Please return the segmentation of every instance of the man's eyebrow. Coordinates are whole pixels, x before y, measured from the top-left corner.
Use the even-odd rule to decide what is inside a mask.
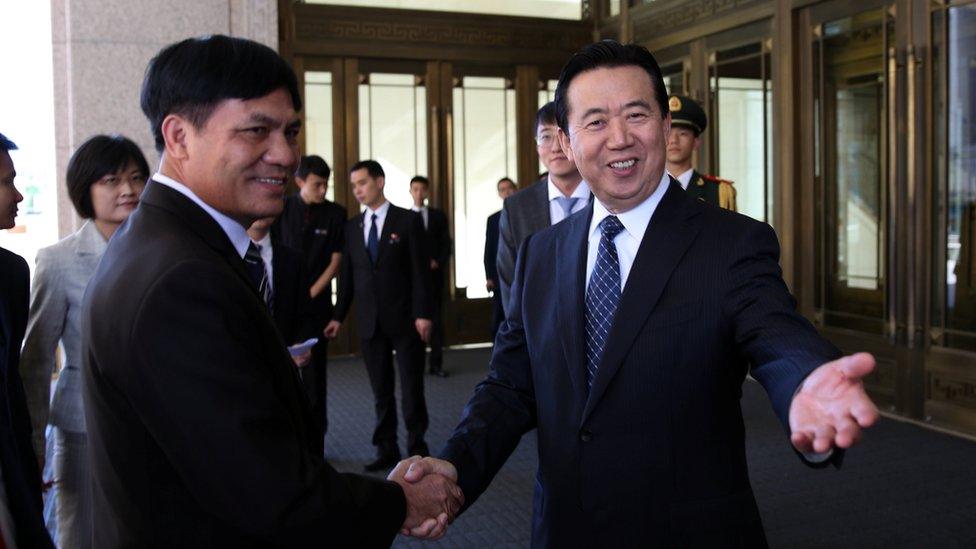
[[[582,118],[585,118],[591,115],[596,114],[605,114],[608,112],[607,109],[594,107],[587,110],[583,113]]]
[[[628,103],[624,105],[624,108],[642,107],[649,110],[652,110],[651,105],[647,102],[643,100],[636,100]]]
[[[296,118],[289,123],[287,124],[286,129],[297,129],[301,127],[302,126],[302,122],[300,118]]]
[[[280,127],[282,124],[281,120],[275,118],[271,116],[260,113],[251,113],[248,118],[248,122],[251,123],[269,126],[272,127]]]

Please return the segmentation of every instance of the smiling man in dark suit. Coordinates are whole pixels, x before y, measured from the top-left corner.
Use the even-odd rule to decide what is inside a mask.
[[[236,547],[387,546],[401,527],[412,528],[436,517],[446,523],[451,510],[449,481],[442,480],[416,491],[396,475],[387,481],[336,472],[316,450],[316,435],[290,356],[268,310],[263,283],[268,274],[245,229],[256,220],[281,213],[285,184],[297,161],[301,98],[293,69],[270,48],[248,40],[218,35],[185,40],[162,49],[147,69],[140,99],[161,156],[160,168],[146,187],[139,206],[113,237],[89,285],[82,313],[85,406],[93,473],[94,547]]]
[[[346,228],[346,240],[334,319],[326,326],[326,335],[335,337],[355,298],[357,327],[363,355],[373,392],[377,419],[372,441],[377,448],[377,459],[364,466],[368,472],[392,468],[401,457],[397,443],[397,416],[392,352],[396,352],[402,395],[402,409],[408,436],[407,451],[410,455],[429,455],[424,437],[428,426],[428,415],[424,393],[424,343],[430,338],[431,312],[429,261],[422,218],[417,213],[392,205],[384,197],[385,173],[379,163],[373,160],[362,160],[353,165],[350,171],[351,192],[365,208],[364,213],[350,219]]]
[[[873,356],[863,353],[842,357],[797,311],[780,273],[776,236],[770,226],[691,198],[663,169],[670,118],[662,75],[654,57],[642,47],[603,40],[576,54],[562,71],[556,93],[561,146],[589,183],[596,201],[564,222],[530,236],[520,249],[508,315],[496,340],[488,377],[477,388],[439,461],[431,458],[412,464],[406,479],[420,479],[427,470],[457,475],[468,505],[483,492],[526,431],[537,428],[539,453],[532,540],[535,547],[761,547],[767,544],[747,474],[743,420],[739,400],[747,372],[763,385],[796,450],[818,463],[838,458],[878,416],[860,381],[874,368]]]

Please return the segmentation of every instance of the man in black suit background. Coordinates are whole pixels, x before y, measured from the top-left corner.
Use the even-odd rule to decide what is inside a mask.
[[[484,258],[484,265],[486,276],[486,289],[492,293],[493,309],[491,328],[491,341],[493,341],[500,325],[504,318],[504,311],[500,291],[498,285],[497,262],[499,235],[499,226],[501,210],[488,216],[486,226],[486,234]],[[496,183],[496,188],[499,198],[503,201],[517,191],[517,184],[508,177],[503,177]]]
[[[255,221],[247,230],[248,235],[257,248],[265,270],[270,281],[268,306],[276,326],[283,339],[289,346],[303,342],[312,337],[324,337],[311,316],[308,280],[305,269],[305,259],[300,251],[285,245],[273,237],[271,230],[275,217],[266,217]],[[299,355],[291,355],[299,371],[303,386],[310,405],[315,397],[315,386],[308,378],[307,367],[311,360],[311,350]],[[318,438],[314,443],[324,444],[324,440]]]
[[[414,203],[411,210],[421,215],[424,225],[430,258],[432,327],[428,345],[430,349],[428,362],[429,374],[446,378],[449,374],[443,368],[443,295],[449,262],[452,252],[452,242],[447,217],[442,210],[428,206],[426,202],[430,194],[430,182],[426,177],[418,175],[410,180],[410,193]]]
[[[32,428],[19,368],[20,351],[27,324],[29,303],[29,267],[23,258],[0,247],[0,380],[0,480],[0,544],[10,548],[54,548],[42,517],[41,475],[31,441]],[[9,151],[17,149],[16,145],[0,133],[0,231],[14,227],[18,206],[24,198],[14,185],[16,173]]]
[[[565,154],[559,144],[555,104],[551,101],[536,111],[535,136],[539,158],[547,170],[546,177],[516,193],[504,201],[499,224],[500,238],[497,259],[498,284],[501,295],[503,308],[507,311],[511,285],[517,262],[517,253],[523,241],[530,235],[560,222],[571,214],[582,210],[588,205],[591,194],[588,185],[572,160]]]
[[[452,483],[442,479],[417,491],[402,481],[397,470],[387,481],[336,472],[319,454],[313,441],[316,435],[292,362],[260,292],[267,274],[245,229],[258,219],[281,213],[285,183],[297,164],[301,98],[293,69],[270,48],[248,40],[217,35],[186,40],[166,47],[150,62],[141,91],[141,107],[149,120],[161,161],[136,210],[113,237],[89,285],[82,313],[85,405],[93,473],[94,547],[123,547],[388,546],[399,529],[438,520],[446,524]]]
[[[373,160],[361,160],[350,169],[350,181],[356,200],[365,207],[364,213],[351,218],[346,225],[346,239],[334,319],[326,326],[327,337],[335,337],[355,298],[357,327],[363,355],[373,392],[377,421],[371,441],[377,448],[377,458],[365,466],[366,471],[376,471],[394,467],[401,456],[397,443],[397,416],[392,352],[396,351],[401,390],[402,410],[408,435],[407,454],[427,456],[429,451],[424,438],[428,425],[428,414],[425,400],[423,375],[424,343],[429,339],[431,328],[431,290],[429,260],[422,218],[414,212],[392,205],[384,197],[385,173],[379,163]]]
[[[331,170],[325,159],[315,155],[302,156],[295,174],[295,181],[300,191],[286,198],[282,213],[272,226],[272,235],[285,245],[302,252],[305,262],[304,270],[310,278],[310,322],[318,326],[318,342],[312,350],[312,362],[303,371],[302,379],[322,441],[328,429],[327,406],[327,376],[328,338],[324,337],[324,327],[333,315],[332,288],[331,283],[338,273],[341,259],[347,213],[345,208],[326,198]]]
[[[556,93],[561,146],[590,184],[595,200],[584,210],[528,238],[520,248],[508,314],[497,337],[488,377],[477,387],[439,461],[431,458],[413,463],[406,479],[419,479],[426,470],[457,474],[468,505],[483,492],[526,432],[537,428],[539,451],[532,538],[534,547],[764,547],[766,542],[746,465],[744,424],[739,401],[747,371],[762,384],[795,449],[817,465],[835,460],[879,417],[860,380],[874,369],[874,358],[866,352],[844,357],[799,314],[780,273],[775,233],[768,225],[694,199],[665,170],[665,148],[671,121],[661,69],[645,48],[605,40],[582,49],[563,68]]]

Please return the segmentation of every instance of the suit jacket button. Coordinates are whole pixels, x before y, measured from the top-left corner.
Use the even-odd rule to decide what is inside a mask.
[[[580,435],[580,440],[583,442],[588,442],[592,440],[592,432],[588,429],[583,429],[581,430]]]

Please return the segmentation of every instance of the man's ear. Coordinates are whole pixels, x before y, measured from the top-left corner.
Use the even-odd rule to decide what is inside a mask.
[[[164,153],[169,158],[177,160],[185,160],[189,155],[189,140],[193,137],[189,134],[195,130],[189,121],[177,114],[169,114],[164,119],[161,125],[161,132],[165,143]]]
[[[382,190],[384,188],[385,184],[385,177],[381,176],[376,178],[378,188]]]
[[[304,179],[296,175],[295,177],[294,175],[294,180],[296,185],[299,189],[303,188],[306,182]]]
[[[697,135],[694,139],[693,151],[698,151],[700,147],[702,141],[701,134]]]
[[[559,128],[557,132],[557,137],[559,141],[560,147],[563,153],[567,158],[571,162],[575,164],[575,160],[572,149],[571,145],[571,141],[569,135],[560,128]]]

